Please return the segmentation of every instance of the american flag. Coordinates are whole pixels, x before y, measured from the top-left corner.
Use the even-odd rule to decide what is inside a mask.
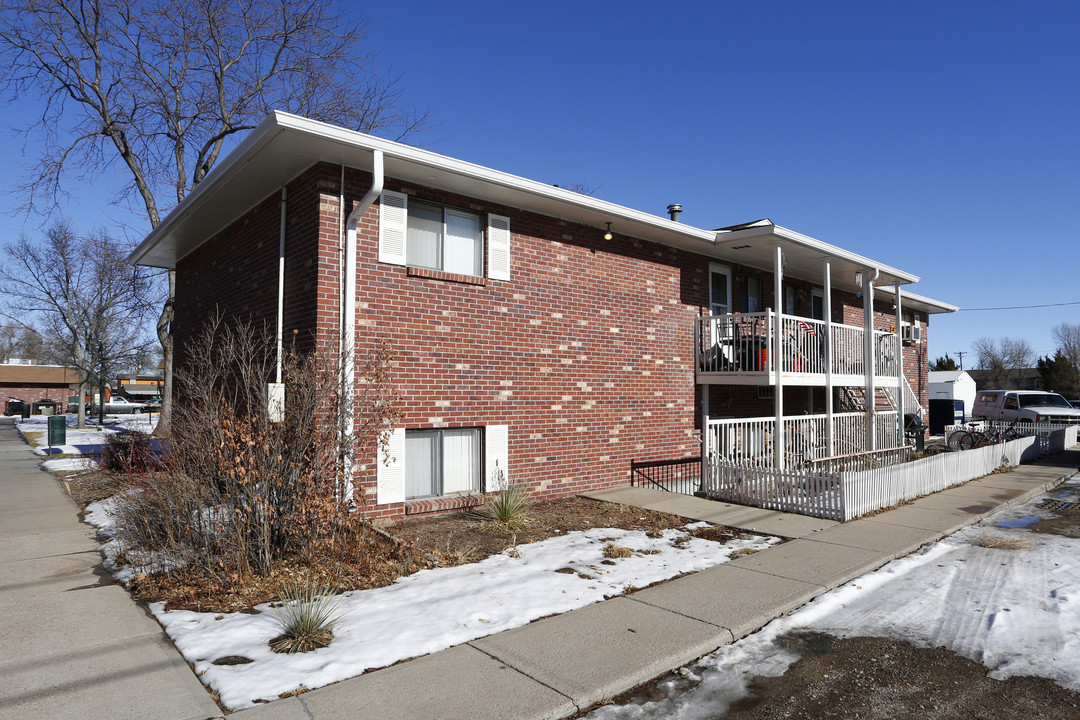
[[[817,335],[816,325],[805,321],[799,321],[798,325],[800,329],[810,335]]]

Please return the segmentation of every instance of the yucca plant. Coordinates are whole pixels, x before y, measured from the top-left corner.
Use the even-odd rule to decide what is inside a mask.
[[[501,468],[496,467],[492,475],[492,486],[497,490],[489,498],[486,504],[476,511],[477,516],[483,521],[494,523],[515,530],[527,526],[531,520],[530,513],[533,503],[529,498],[524,488],[516,482],[508,482]]]
[[[333,629],[343,616],[339,600],[328,586],[318,586],[298,580],[278,591],[281,605],[271,607],[272,612],[281,625],[283,633],[270,641],[271,648],[274,652],[283,653],[307,652],[327,646],[333,637]]]

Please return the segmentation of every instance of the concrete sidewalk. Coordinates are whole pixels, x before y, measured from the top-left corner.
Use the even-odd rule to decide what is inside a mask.
[[[104,574],[92,529],[78,520],[79,510],[54,477],[39,468],[41,458],[34,456],[10,423],[0,425],[0,619],[0,718],[36,719],[79,718],[146,718],[202,720],[222,713],[153,618],[129,598],[129,594]]]
[[[240,720],[288,718],[562,718],[625,691],[759,629],[775,617],[796,608],[820,594],[1008,506],[1022,503],[1072,477],[1080,463],[1080,448],[1010,472],[992,475],[871,517],[842,524],[636,488],[620,488],[591,496],[795,539],[781,545],[626,596],[596,604],[233,715]],[[0,607],[6,621],[0,629],[0,718],[207,718],[221,716],[218,708],[156,623],[122,589],[98,574],[100,561],[90,528],[78,522],[76,507],[9,426],[0,426]]]

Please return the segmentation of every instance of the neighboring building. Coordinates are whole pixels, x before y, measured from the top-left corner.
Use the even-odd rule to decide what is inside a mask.
[[[969,372],[961,370],[929,371],[929,393],[930,399],[940,399],[963,400],[965,416],[970,416],[977,390],[977,384]]]
[[[40,401],[53,401],[58,403],[57,411],[62,413],[66,411],[69,398],[78,395],[78,374],[76,369],[59,366],[16,363],[0,364],[0,406],[10,398],[17,398],[31,405]]]
[[[117,378],[114,393],[136,400],[145,400],[155,397],[160,397],[164,380],[160,374],[125,374]]]
[[[405,410],[386,463],[358,457],[357,480],[376,516],[387,518],[470,505],[501,471],[542,498],[627,484],[631,462],[698,456],[704,443],[714,453],[756,451],[781,464],[794,461],[783,443],[791,422],[812,422],[835,454],[900,443],[896,411],[926,406],[928,316],[957,308],[897,289],[918,280],[914,275],[764,221],[710,231],[451,158],[277,112],[255,129],[134,251],[131,262],[177,269],[175,330],[178,353],[213,312],[282,325],[286,335],[348,338],[360,356],[378,340],[389,344],[395,355],[394,379]],[[766,429],[779,419],[786,432]]]
[[[1043,390],[1041,375],[1037,368],[1020,368],[1008,371],[1008,380],[1004,384],[993,381],[994,373],[988,370],[973,370],[967,371],[975,382],[978,390]]]

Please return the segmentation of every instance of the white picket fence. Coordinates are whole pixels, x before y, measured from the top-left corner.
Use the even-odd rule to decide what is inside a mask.
[[[845,521],[900,502],[945,489],[988,474],[1003,465],[1012,466],[1075,446],[1077,442],[1077,426],[1054,426],[1035,435],[993,445],[956,452],[942,453],[906,463],[860,471],[822,472],[807,469],[781,470],[738,464],[717,456],[707,458],[704,471],[703,492],[714,499],[841,521]]]

